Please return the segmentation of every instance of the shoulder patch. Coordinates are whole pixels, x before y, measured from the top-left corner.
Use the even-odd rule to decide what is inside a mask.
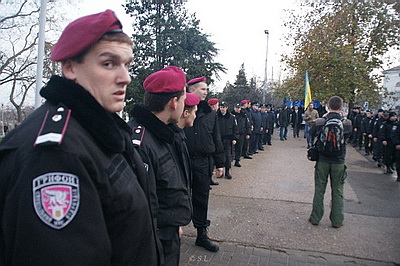
[[[49,226],[55,229],[61,229],[68,225],[73,219],[78,211],[80,202],[79,181],[77,176],[69,173],[55,172],[51,172],[37,177],[32,181],[33,197],[33,201],[35,212],[42,221]]]
[[[48,110],[43,121],[34,145],[34,146],[41,145],[59,145],[61,144],[65,134],[71,114],[71,110],[66,108],[62,106],[58,106],[55,110]]]
[[[145,128],[140,126],[132,128],[132,136],[131,134],[132,143],[137,146],[140,146],[142,142],[144,136],[145,130]]]

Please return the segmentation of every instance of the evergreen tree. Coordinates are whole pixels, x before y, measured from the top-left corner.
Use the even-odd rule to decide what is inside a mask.
[[[218,71],[226,71],[222,64],[214,61],[215,56],[219,53],[213,42],[209,41],[209,36],[201,32],[198,21],[194,15],[189,15],[186,10],[182,1],[164,1],[128,0],[125,6],[126,12],[135,18],[135,20],[132,26],[134,31],[132,38],[134,43],[133,54],[134,59],[131,68],[131,72],[133,76],[132,83],[128,88],[127,97],[127,105],[126,109],[130,110],[132,104],[136,102],[141,102],[143,98],[143,93],[142,84],[146,76],[167,66],[172,65],[178,66],[186,72],[188,80],[195,77],[202,76],[206,76],[208,81],[211,82],[214,75],[218,78]]]

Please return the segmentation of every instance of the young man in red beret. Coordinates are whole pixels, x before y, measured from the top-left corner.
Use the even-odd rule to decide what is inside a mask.
[[[219,100],[216,98],[212,98],[207,101],[207,102],[209,106],[210,106],[213,111],[217,112],[219,108]]]
[[[225,168],[225,178],[232,179],[232,175],[230,173],[231,164],[233,157],[233,148],[237,143],[239,133],[238,128],[237,121],[234,115],[228,112],[228,103],[224,101],[220,102],[220,107],[217,113],[217,119],[219,126],[221,138],[223,145],[225,156],[225,160],[224,164]]]
[[[144,161],[148,166],[149,171],[153,176],[149,178],[149,182],[155,182],[156,188],[156,200],[152,202],[157,220],[158,236],[163,246],[164,265],[179,265],[181,228],[191,222],[192,208],[190,192],[191,176],[189,165],[186,163],[187,151],[185,143],[177,137],[179,130],[177,124],[181,117],[184,110],[186,96],[185,92],[186,80],[186,75],[179,67],[169,66],[148,76],[143,83],[145,93],[143,105],[135,105],[131,112],[132,120],[128,123],[136,134],[132,139],[138,143]]]
[[[186,134],[189,153],[191,157],[193,178],[192,192],[193,212],[193,223],[197,230],[197,234],[196,245],[206,248],[207,250],[215,252],[219,250],[218,246],[210,241],[207,235],[207,228],[210,224],[210,220],[207,219],[208,213],[208,205],[210,184],[213,168],[215,163],[217,170],[217,177],[224,175],[224,152],[219,131],[216,114],[211,108],[205,100],[208,92],[208,87],[205,76],[188,81],[188,86],[189,92],[197,95],[200,100],[193,127],[184,129]]]
[[[196,117],[197,106],[200,102],[199,98],[194,94],[190,93],[186,93],[185,105],[184,110],[181,117],[178,122],[178,126],[179,128],[192,127],[195,119]]]
[[[80,18],[68,25],[53,48],[51,57],[53,61],[61,62],[63,77],[53,76],[40,92],[47,102],[24,120],[22,124],[7,135],[0,145],[0,210],[2,223],[0,237],[0,265],[157,265],[161,263],[157,251],[157,239],[148,200],[147,174],[139,153],[131,143],[131,130],[116,113],[123,110],[126,88],[131,80],[128,71],[132,56],[132,41],[123,31],[121,23],[110,9],[104,12]]]

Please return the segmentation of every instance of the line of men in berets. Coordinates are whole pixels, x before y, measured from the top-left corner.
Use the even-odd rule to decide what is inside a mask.
[[[232,178],[230,171],[232,161],[234,160],[234,166],[241,167],[241,158],[248,159],[252,159],[252,155],[257,154],[259,150],[264,151],[264,145],[272,145],[272,136],[277,117],[271,105],[261,104],[247,100],[243,100],[239,103],[234,103],[232,111],[228,111],[229,105],[226,101],[220,101],[216,98],[212,98],[207,101],[210,106],[216,113],[225,154],[225,178],[230,179]],[[211,185],[217,185],[220,183],[211,180]]]
[[[400,181],[400,123],[396,112],[392,110],[387,110],[379,109],[375,114],[370,110],[366,110],[357,106],[356,105],[348,115],[348,119],[352,120],[353,126],[353,132],[348,141],[352,144],[352,146],[360,150],[364,149],[366,156],[372,155],[373,160],[377,162],[377,166],[381,167],[385,166],[386,169],[385,174],[391,174],[397,171],[397,181]]]

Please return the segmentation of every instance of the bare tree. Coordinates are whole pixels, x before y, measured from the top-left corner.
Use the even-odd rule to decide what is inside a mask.
[[[35,72],[35,68],[37,60],[36,53],[36,49],[38,38],[38,22],[39,8],[36,3],[30,0],[23,0],[10,3],[5,3],[2,7],[2,14],[6,15],[0,18],[0,38],[2,41],[2,50],[0,53],[0,87],[10,89],[9,98],[10,102],[16,109],[18,116],[18,122],[22,121],[22,108],[25,102],[29,90],[34,83]]]

